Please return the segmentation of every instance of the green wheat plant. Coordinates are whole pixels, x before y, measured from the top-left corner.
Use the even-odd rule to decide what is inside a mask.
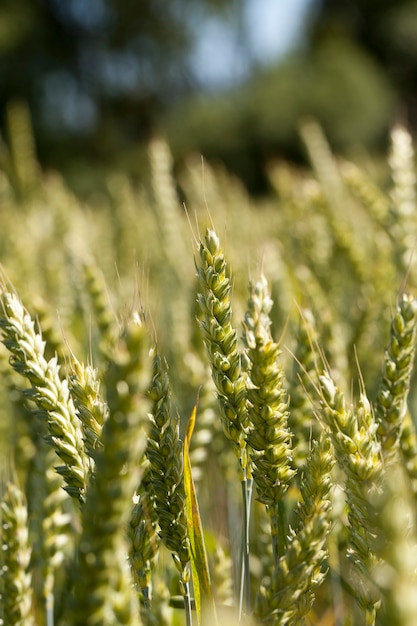
[[[109,409],[107,404],[102,397],[100,391],[100,383],[97,372],[90,366],[85,366],[73,357],[71,367],[71,372],[68,378],[70,393],[74,403],[76,414],[82,426],[83,440],[85,448],[90,460],[90,464],[94,461],[97,450],[103,446],[102,437],[102,432],[104,424],[108,417]]]
[[[288,393],[291,400],[291,410],[288,414],[289,428],[294,437],[293,444],[293,462],[295,467],[302,467],[307,457],[309,450],[309,443],[313,432],[317,430],[317,422],[314,417],[314,388],[318,383],[318,376],[319,370],[317,361],[318,357],[315,347],[318,345],[319,333],[314,315],[310,309],[303,309],[300,313],[296,333],[296,348],[291,369],[288,376]]]

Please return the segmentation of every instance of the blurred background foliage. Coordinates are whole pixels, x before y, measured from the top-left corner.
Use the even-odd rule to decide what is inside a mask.
[[[7,103],[16,99],[26,101],[31,111],[41,164],[61,170],[78,192],[95,186],[103,169],[116,166],[137,176],[143,162],[144,146],[155,133],[167,137],[177,163],[191,152],[201,153],[208,159],[225,163],[254,192],[265,192],[269,184],[264,169],[269,160],[281,156],[299,161],[304,158],[298,131],[299,121],[311,115],[322,125],[334,150],[346,154],[385,151],[389,127],[399,119],[413,126],[417,123],[416,75],[417,67],[417,2],[408,0],[312,0],[306,13],[303,41],[287,55],[267,65],[251,60],[250,40],[245,35],[243,16],[246,3],[239,0],[176,0],[168,3],[161,0],[89,0],[3,0],[0,7],[0,121],[4,133]],[[217,90],[204,85],[190,59],[205,22],[214,16],[238,42],[239,51],[249,67],[242,78]]]

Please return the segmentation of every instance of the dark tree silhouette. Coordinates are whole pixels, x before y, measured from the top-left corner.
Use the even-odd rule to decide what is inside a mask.
[[[321,0],[316,6],[310,26],[310,45],[314,48],[320,41],[329,36],[341,36],[355,41],[383,68],[398,93],[404,108],[403,115],[408,116],[408,122],[417,127],[417,2],[413,0]]]
[[[187,67],[188,55],[194,32],[193,27],[199,11],[210,10],[217,11],[230,5],[230,0],[135,0],[2,0],[0,8],[0,116],[4,121],[4,109],[11,98],[19,98],[28,102],[33,118],[37,137],[42,145],[55,139],[61,141],[75,137],[93,151],[115,143],[118,135],[139,138],[146,136],[157,114],[165,105],[190,89],[190,75]]]

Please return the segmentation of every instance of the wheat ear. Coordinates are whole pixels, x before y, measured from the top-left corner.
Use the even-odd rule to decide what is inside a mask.
[[[87,293],[89,294],[100,336],[100,350],[106,355],[114,346],[119,332],[117,326],[114,313],[110,305],[105,283],[104,278],[96,265],[92,262],[85,262],[83,265],[83,271],[86,284]]]
[[[396,313],[391,323],[389,343],[385,353],[382,378],[375,406],[375,412],[378,423],[378,433],[381,440],[383,453],[387,462],[392,462],[397,458],[403,425],[407,409],[407,400],[414,360],[416,345],[417,315],[417,299],[403,293],[398,304]]]
[[[190,573],[190,546],[186,519],[184,485],[183,480],[183,462],[182,443],[179,437],[179,417],[172,413],[168,374],[163,367],[161,357],[156,353],[154,360],[153,378],[149,391],[149,396],[152,402],[148,447],[146,453],[150,463],[154,504],[160,529],[159,534],[164,544],[171,552],[176,566],[181,576],[180,585],[184,600],[187,619],[187,623],[191,619],[189,587]]]
[[[365,612],[367,625],[371,626],[375,623],[376,613],[381,601],[380,593],[372,580],[372,573],[378,562],[373,545],[376,532],[375,520],[370,504],[370,499],[373,493],[380,488],[384,473],[380,442],[377,435],[378,424],[375,420],[370,404],[363,390],[357,406],[346,408],[344,396],[335,384],[329,373],[325,372],[320,378],[322,398],[322,408],[320,416],[330,433],[338,464],[344,471],[346,478],[345,493],[348,510],[350,548],[348,550],[348,556],[353,566],[352,573],[357,602]]]
[[[236,331],[231,324],[232,312],[230,300],[230,283],[227,273],[227,265],[216,233],[211,229],[207,229],[204,241],[200,242],[197,269],[199,292],[197,298],[202,315],[200,325],[211,367],[212,377],[216,388],[223,428],[226,436],[229,441],[239,462],[239,475],[241,483],[243,510],[242,550],[242,561],[239,614],[241,614],[243,605],[243,594],[245,594],[247,613],[250,609],[249,568],[249,516],[252,486],[246,441],[246,428],[248,424],[247,405],[246,376],[242,367],[242,356],[238,348]]]
[[[294,467],[301,468],[304,464],[309,452],[309,440],[317,434],[317,423],[314,417],[314,409],[311,394],[318,381],[317,356],[314,351],[318,338],[318,332],[313,314],[309,309],[305,309],[301,312],[301,318],[296,333],[296,344],[291,373],[288,378],[288,394],[290,398],[290,411],[288,417],[288,424],[294,438],[293,443]]]
[[[249,364],[249,375],[247,384],[248,414],[247,442],[249,446],[252,473],[257,489],[257,498],[266,505],[270,517],[274,556],[276,560],[285,552],[286,534],[284,515],[283,498],[296,472],[290,466],[292,460],[291,437],[287,424],[288,416],[288,399],[284,384],[284,373],[279,361],[280,350],[278,344],[273,341],[270,328],[271,323],[269,315],[272,305],[269,289],[265,277],[261,276],[257,282],[250,286],[250,295],[244,325],[244,341],[246,345]]]
[[[361,203],[365,207],[372,218],[379,226],[386,226],[390,205],[389,198],[383,192],[361,168],[351,162],[345,161],[341,163],[340,172],[344,182],[349,190]]]
[[[35,626],[32,610],[32,582],[29,567],[31,556],[31,550],[29,543],[28,517],[26,503],[23,493],[15,484],[8,483],[1,504],[1,567],[0,571],[2,623],[11,626]]]
[[[207,229],[204,242],[200,243],[199,253],[200,263],[197,267],[199,286],[198,301],[203,316],[200,325],[210,361],[213,379],[216,387],[224,430],[227,437],[231,442],[239,462],[242,479],[246,475],[247,456],[245,434],[245,428],[247,424],[246,395],[246,384],[241,365],[241,357],[237,344],[237,334],[231,323],[232,311],[229,297],[230,291],[230,281],[227,275],[227,265],[216,234],[212,229]]]
[[[68,378],[69,389],[73,400],[76,412],[82,426],[84,444],[87,452],[91,459],[94,459],[98,449],[102,447],[102,432],[103,426],[108,416],[108,405],[101,396],[100,387],[100,380],[98,379],[97,372],[93,367],[84,365],[73,357],[72,364],[72,371]]]
[[[40,583],[34,585],[34,601],[36,606],[43,607],[46,613],[46,624],[53,624],[55,583],[56,573],[64,559],[64,551],[70,539],[69,527],[71,520],[69,503],[70,497],[63,489],[63,479],[54,469],[57,459],[54,449],[47,442],[47,424],[45,420],[34,420],[29,406],[24,397],[24,390],[19,385],[24,380],[9,366],[1,372],[3,380],[13,400],[13,413],[20,427],[24,426],[30,441],[30,446],[25,436],[22,452],[19,448],[14,450],[14,458],[19,460],[19,470],[27,476],[25,490],[27,495],[31,521],[31,535],[34,539],[31,561],[34,580]],[[29,464],[26,468],[28,451],[31,450]]]
[[[151,563],[158,553],[160,541],[160,537],[157,533],[158,519],[155,509],[153,494],[151,467],[149,461],[145,458],[142,469],[142,479],[135,498],[135,503],[130,517],[128,529],[128,537],[130,545],[129,555],[131,564],[142,594],[144,607],[149,610],[152,600],[151,573]]]
[[[59,366],[55,357],[47,361],[44,356],[45,344],[40,333],[36,333],[34,323],[15,294],[4,292],[1,298],[3,313],[0,320],[4,344],[11,353],[11,363],[15,370],[25,377],[31,383],[31,388],[25,392],[36,404],[40,416],[46,419],[48,426],[48,440],[64,463],[55,470],[64,477],[66,491],[80,502],[84,502],[89,470],[89,459],[85,451],[80,423],[75,411],[74,405],[69,393],[67,381],[59,378]]]
[[[148,403],[146,397],[150,376],[150,367],[148,333],[138,315],[133,315],[118,343],[107,374],[107,398],[109,414],[104,424],[102,434],[102,447],[95,452],[96,468],[95,477],[90,486],[82,513],[82,533],[79,546],[79,557],[75,578],[75,586],[71,615],[74,626],[112,626],[116,625],[137,626],[139,619],[139,608],[128,563],[127,526],[131,512],[133,495],[139,481],[138,461],[146,448]]]
[[[69,496],[63,489],[63,479],[55,471],[56,456],[54,451],[47,443],[41,434],[38,432],[34,442],[36,446],[36,453],[31,481],[28,487],[31,498],[29,503],[32,521],[31,529],[36,539],[33,549],[32,564],[34,571],[39,566],[42,583],[41,589],[42,593],[41,605],[45,607],[46,617],[46,624],[54,624],[53,620],[55,600],[55,586],[56,576],[65,560],[65,549],[71,541],[71,526],[72,516],[68,511],[68,504]]]
[[[406,470],[410,481],[411,489],[415,499],[417,500],[417,434],[415,425],[412,418],[411,414],[407,411],[404,418],[402,428],[400,442],[401,451],[404,464]]]
[[[404,126],[398,125],[393,128],[391,135],[391,149],[388,160],[390,168],[392,181],[392,188],[390,192],[391,207],[389,229],[395,239],[395,249],[397,265],[402,272],[410,271],[415,276],[415,263],[412,262],[413,250],[415,246],[415,219],[416,185],[415,158],[412,137]]]
[[[417,601],[417,558],[416,513],[415,504],[409,490],[409,485],[403,470],[398,464],[388,466],[383,490],[373,495],[372,502],[375,517],[379,531],[376,546],[381,559],[379,564],[372,573],[375,581],[381,590],[383,597],[385,623],[397,626],[414,626],[416,621]]]
[[[326,572],[322,568],[328,553],[324,544],[330,531],[331,491],[332,487],[331,472],[334,462],[333,450],[328,436],[323,432],[318,442],[313,442],[300,483],[300,492],[301,496],[298,507],[299,525],[296,532],[291,529],[286,550],[275,565],[270,581],[260,588],[254,614],[269,626],[301,625],[305,616],[313,605],[317,588],[325,580]]]

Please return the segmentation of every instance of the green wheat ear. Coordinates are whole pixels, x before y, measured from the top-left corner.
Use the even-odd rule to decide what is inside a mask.
[[[230,283],[227,273],[227,267],[218,237],[213,229],[207,229],[204,241],[200,242],[197,269],[199,289],[197,300],[202,314],[200,326],[211,366],[212,377],[217,393],[223,429],[239,462],[239,476],[241,484],[243,509],[242,540],[241,548],[242,560],[240,588],[239,617],[242,616],[244,599],[247,613],[251,612],[251,600],[249,574],[249,518],[252,487],[252,480],[246,441],[246,430],[248,425],[246,375],[242,366],[242,354],[238,348],[237,333],[231,324],[232,312],[230,300]]]
[[[238,349],[237,334],[231,323],[232,311],[230,301],[230,281],[227,274],[227,265],[216,233],[211,229],[207,229],[204,241],[200,243],[197,273],[199,286],[198,301],[202,314],[200,325],[210,362],[213,380],[216,387],[224,432],[231,443],[239,462],[242,481],[246,477],[247,465],[247,455],[245,433],[248,418],[246,408],[246,382],[241,363],[241,355]]]
[[[313,605],[316,591],[325,579],[327,573],[323,568],[327,555],[326,541],[331,527],[330,519],[332,482],[331,471],[335,461],[330,438],[323,432],[318,442],[313,442],[300,483],[300,499],[298,507],[299,524],[296,531],[291,530],[288,539],[288,544],[284,553],[276,563],[271,577],[259,590],[254,614],[267,626],[283,625],[301,626],[305,617]]]
[[[189,578],[190,546],[186,520],[185,499],[183,475],[183,465],[182,442],[179,437],[179,418],[172,410],[168,374],[164,368],[160,357],[157,353],[154,359],[153,376],[149,391],[149,397],[152,402],[150,417],[150,427],[148,445],[146,454],[149,461],[152,482],[153,500],[160,528],[159,535],[166,547],[172,552],[175,564],[181,576],[183,585],[188,584]]]
[[[392,182],[392,188],[390,192],[391,206],[390,218],[388,226],[395,239],[395,246],[396,260],[401,273],[409,272],[415,278],[415,263],[413,259],[415,244],[415,220],[416,186],[415,157],[412,137],[405,127],[398,125],[393,128],[391,135],[391,149],[388,161],[390,167]]]
[[[385,353],[382,378],[375,405],[375,413],[378,423],[378,432],[381,442],[384,455],[387,462],[392,462],[397,459],[404,422],[407,410],[407,399],[409,391],[416,347],[417,315],[417,299],[404,293],[400,299],[396,312],[391,324],[389,343]]]
[[[269,315],[272,305],[269,289],[265,277],[261,276],[257,282],[250,286],[250,295],[244,323],[244,339],[248,361],[248,380],[247,385],[248,413],[247,442],[250,448],[250,457],[252,473],[257,489],[257,498],[266,505],[271,522],[271,528],[275,559],[284,553],[287,533],[284,522],[283,498],[296,471],[291,468],[292,455],[291,436],[288,427],[288,399],[284,384],[284,373],[279,361],[280,350],[278,344],[273,341],[270,328],[271,322]]]
[[[319,334],[312,311],[304,308],[300,313],[300,317],[296,331],[296,343],[291,371],[288,377],[288,393],[290,400],[290,409],[288,417],[288,424],[293,437],[293,448],[294,466],[302,469],[309,452],[309,442],[312,438],[317,439],[319,435],[319,426],[314,417],[313,393],[318,384],[318,378],[319,372],[315,348],[318,344]]]
[[[55,469],[64,477],[66,491],[81,503],[84,502],[90,468],[90,460],[85,450],[80,422],[76,414],[74,404],[71,398],[66,380],[61,380],[59,373],[59,366],[55,357],[47,361],[44,356],[45,344],[40,333],[36,332],[34,323],[16,295],[5,292],[1,296],[2,311],[0,323],[4,344],[11,354],[10,362],[15,370],[29,381],[31,388],[25,392],[36,404],[40,417],[46,420],[48,427],[48,440],[64,464]]]
[[[86,366],[73,358],[72,361],[72,370],[68,378],[69,389],[73,400],[76,412],[82,426],[83,438],[86,450],[91,459],[94,460],[97,450],[102,447],[102,432],[103,426],[108,416],[108,406],[101,396],[100,387],[100,382],[96,370],[90,366]]]
[[[119,339],[107,375],[107,400],[109,414],[103,425],[101,446],[95,451],[96,472],[87,494],[87,499],[82,511],[82,534],[80,539],[78,559],[75,571],[75,587],[71,605],[71,618],[73,626],[111,626],[117,625],[137,626],[139,619],[139,607],[128,562],[129,547],[126,538],[127,528],[132,508],[132,501],[139,479],[139,462],[146,448],[148,402],[145,394],[149,385],[151,365],[148,333],[139,316],[135,314],[128,323],[123,334]]]
[[[0,506],[1,510],[1,551],[0,560],[1,566],[0,573],[2,617],[5,625],[20,625],[35,626],[32,610],[32,579],[29,570],[31,551],[29,540],[28,516],[25,497],[18,487],[12,483],[8,483]]]
[[[415,499],[417,502],[417,436],[416,427],[410,412],[407,412],[403,420],[400,443],[402,459],[409,478],[411,489]]]
[[[83,271],[86,284],[86,290],[90,297],[93,310],[100,337],[99,347],[101,352],[107,355],[113,348],[118,336],[118,329],[114,313],[111,307],[104,279],[97,266],[92,262],[85,262],[83,265]]]
[[[373,546],[377,532],[376,521],[370,503],[370,499],[374,493],[380,489],[384,474],[384,465],[381,456],[381,445],[377,434],[378,426],[368,399],[363,391],[356,406],[346,406],[344,395],[337,387],[329,373],[325,372],[320,378],[322,401],[322,409],[319,414],[323,424],[330,434],[338,464],[343,470],[346,478],[345,485],[345,494],[348,511],[348,523],[349,541],[348,556],[352,564],[352,574],[356,600],[365,613],[367,625],[375,624],[376,614],[381,602],[380,592],[372,580],[372,573],[379,561]]]
[[[41,588],[34,587],[36,593],[41,593],[42,597],[38,599],[39,605],[45,607],[47,625],[51,623],[54,612],[54,607],[57,603],[55,597],[57,589],[56,583],[62,571],[66,553],[70,552],[66,546],[73,547],[74,539],[78,537],[78,533],[74,533],[74,516],[68,512],[69,496],[63,489],[63,479],[55,472],[56,456],[54,450],[50,447],[40,432],[34,435],[36,450],[30,482],[25,489],[30,496],[29,505],[31,516],[31,534],[34,538],[34,543],[32,559],[32,566],[34,573],[34,580],[36,580],[36,570],[40,569],[41,581]]]
[[[157,533],[158,525],[158,519],[153,498],[153,494],[151,470],[149,461],[145,458],[142,469],[143,473],[141,482],[134,499],[135,503],[131,513],[128,529],[128,538],[130,546],[129,553],[131,565],[142,595],[144,609],[150,609],[152,602],[152,580],[151,576],[152,564],[158,553],[161,539]]]

